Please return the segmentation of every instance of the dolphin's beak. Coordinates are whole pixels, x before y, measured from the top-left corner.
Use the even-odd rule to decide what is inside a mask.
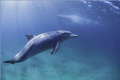
[[[78,35],[74,34],[70,34],[71,37],[74,38],[78,37]]]

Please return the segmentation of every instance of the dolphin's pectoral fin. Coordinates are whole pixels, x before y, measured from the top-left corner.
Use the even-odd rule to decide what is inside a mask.
[[[25,35],[28,39],[29,40],[33,38],[35,36],[33,35]]]
[[[51,55],[55,54],[58,50],[60,46],[61,40],[57,41],[57,42],[54,47],[53,49],[53,53],[52,51]]]

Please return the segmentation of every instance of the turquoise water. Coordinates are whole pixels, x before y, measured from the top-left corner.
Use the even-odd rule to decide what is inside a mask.
[[[40,0],[32,1],[20,1],[11,0],[7,1],[1,1],[0,5],[1,11],[0,10],[1,26],[1,80],[120,80],[120,24],[120,1],[38,1]],[[67,30],[80,36],[77,38],[71,39],[61,43],[60,48],[55,55],[51,55],[52,49],[46,51],[34,56],[23,62],[14,64],[15,65],[2,63],[3,61],[10,60],[22,49],[27,42],[26,34],[38,35],[45,32],[52,31],[56,31],[59,30]]]

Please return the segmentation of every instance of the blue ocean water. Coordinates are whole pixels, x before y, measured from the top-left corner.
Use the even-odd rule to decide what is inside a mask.
[[[0,9],[1,35],[1,80],[120,80],[120,1],[83,1],[85,0],[79,1],[42,1],[38,0],[32,1],[26,1],[20,0],[22,1],[8,0],[10,1],[1,1],[0,6],[1,5]],[[61,43],[60,48],[55,55],[51,55],[52,49],[41,53],[32,57],[27,60],[23,62],[12,65],[13,64],[6,64],[2,62],[13,58],[24,46],[28,41],[25,35],[28,34],[37,35],[45,32],[52,31],[56,31],[58,30],[67,30],[80,36],[77,38],[71,39]]]

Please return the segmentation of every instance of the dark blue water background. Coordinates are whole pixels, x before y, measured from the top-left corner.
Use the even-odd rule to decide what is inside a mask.
[[[1,30],[1,79],[4,80],[120,80],[120,1],[1,1],[1,9],[0,13],[1,22],[0,20]],[[2,64],[3,61],[12,59],[14,55],[18,53],[23,47],[27,42],[27,38],[23,35],[29,34],[36,35],[40,34],[44,32],[53,31],[57,30],[67,30],[79,35],[79,38],[71,39],[62,43],[60,46],[60,48],[56,54],[51,56],[52,49],[45,52],[39,54],[23,62],[14,65],[10,64]]]

